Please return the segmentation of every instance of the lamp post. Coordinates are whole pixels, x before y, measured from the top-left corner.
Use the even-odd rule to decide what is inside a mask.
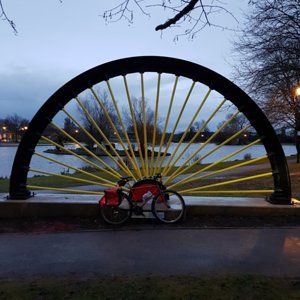
[[[295,90],[295,98],[294,96],[295,104],[295,138],[297,153],[297,163],[299,163],[300,157],[300,86],[298,86]]]

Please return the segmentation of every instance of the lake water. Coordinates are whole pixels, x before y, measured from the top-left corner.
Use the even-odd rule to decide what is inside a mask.
[[[11,170],[17,147],[8,146],[0,146],[0,177],[10,177]],[[66,171],[66,167],[57,164],[43,159],[37,156],[33,156],[31,166],[33,168],[45,170],[49,172],[58,173]],[[244,146],[233,145],[231,146],[223,146],[202,161],[204,163],[211,163],[243,147]],[[47,153],[46,155],[55,159],[59,160],[68,165],[80,168],[87,165],[86,163],[75,157],[70,155],[56,155]],[[252,158],[256,158],[265,154],[265,148],[261,145],[255,145],[250,148],[229,159],[232,160],[244,158],[245,153],[250,153]],[[199,144],[192,144],[184,155],[179,161],[178,164],[180,164],[196,150],[199,146]],[[296,153],[296,149],[294,145],[283,145],[284,151],[287,157]],[[198,154],[203,157],[207,152],[216,147],[216,144],[208,144],[203,151]],[[44,146],[37,146],[36,151],[40,153],[54,147],[42,145]],[[172,143],[168,151],[171,153],[175,148],[177,144],[176,143]],[[101,157],[104,161],[108,162],[111,160],[107,157]],[[184,148],[187,145],[183,143],[179,150]],[[33,174],[29,174],[31,177]]]

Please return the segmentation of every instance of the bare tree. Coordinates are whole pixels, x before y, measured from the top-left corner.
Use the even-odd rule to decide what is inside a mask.
[[[23,118],[17,114],[7,116],[4,120],[4,124],[7,129],[7,131],[11,133],[13,136],[13,140],[14,142],[18,142],[19,139],[27,129],[28,128],[29,120]]]
[[[193,127],[193,131],[197,131],[196,132],[200,130],[201,128],[202,130],[203,132],[208,133],[210,132],[210,130],[208,126],[206,126],[202,129],[203,125],[205,124],[205,120],[203,119],[199,121],[197,121],[194,123],[192,129]]]
[[[102,132],[108,139],[112,137],[114,133],[114,129],[112,128],[111,123],[108,119],[107,114],[117,128],[118,126],[118,121],[113,104],[109,96],[108,92],[104,90],[105,91],[97,91],[98,97],[102,104],[102,107],[93,95],[88,96],[83,100],[81,102],[85,109],[84,111],[79,105],[78,107],[78,111],[84,127],[88,132],[100,142],[104,142],[104,139],[98,128],[102,131]],[[92,147],[94,143],[88,136],[84,135],[82,138],[88,145],[88,146]]]
[[[230,138],[239,131],[244,128],[249,124],[249,122],[244,115],[240,114],[234,118],[219,134],[215,139],[215,141],[220,142],[222,142]],[[247,142],[248,140],[248,134],[245,132],[231,140],[228,144],[243,144]],[[232,114],[228,114],[225,118],[227,119],[219,123],[217,127],[220,128],[226,121],[232,117]]]
[[[239,56],[239,62],[236,67],[236,72],[235,77],[244,87],[258,102],[263,108],[270,119],[275,126],[295,128],[296,114],[296,107],[294,99],[294,87],[300,83],[300,16],[299,12],[300,0],[262,0],[260,1],[252,1],[253,9],[249,12],[245,26],[237,42],[235,42],[234,47]]]
[[[134,134],[134,123],[135,123],[137,131],[139,142],[140,140],[140,148],[143,154],[145,152],[144,137],[144,128],[143,105],[143,101],[139,98],[134,97],[131,99],[133,108],[133,118],[128,110],[123,109],[123,118],[129,133]],[[154,131],[154,127],[156,127],[156,135],[155,139],[157,143],[160,141],[161,130],[159,124],[159,119],[155,125],[155,114],[145,99],[145,117],[146,125],[145,123],[146,131],[147,141],[152,142]]]
[[[139,11],[144,15],[150,17],[150,12],[157,8],[163,11],[167,16],[165,21],[155,27],[155,31],[161,31],[173,27],[180,27],[184,30],[178,34],[176,34],[174,40],[178,40],[179,36],[188,36],[188,38],[192,39],[196,36],[198,32],[209,26],[224,29],[229,29],[223,23],[223,18],[225,14],[236,20],[233,14],[226,8],[226,4],[219,0],[120,0],[116,6],[109,8],[99,15],[104,18],[107,23],[114,22],[124,19],[129,23],[133,23],[135,12]],[[13,20],[9,18],[4,8],[2,0],[0,0],[0,17],[9,24],[16,35],[18,32],[16,26]],[[64,0],[57,0],[62,3]],[[218,14],[219,18],[214,18]]]
[[[223,18],[225,14],[236,20],[232,13],[226,8],[226,4],[218,0],[158,0],[154,1],[140,0],[120,0],[117,5],[106,10],[101,16],[105,19],[106,22],[115,22],[124,19],[129,23],[133,23],[136,10],[140,11],[143,15],[150,17],[149,11],[158,8],[167,14],[167,20],[156,26],[155,30],[157,31],[166,29],[175,26],[183,28],[182,32],[176,35],[174,39],[178,40],[179,36],[185,35],[192,40],[198,32],[208,26],[216,27],[224,29],[228,29],[222,24],[222,20],[219,24],[211,17],[214,15],[220,14]]]

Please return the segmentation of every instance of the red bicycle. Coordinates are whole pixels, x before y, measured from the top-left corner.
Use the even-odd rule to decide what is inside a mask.
[[[130,185],[130,181],[131,177],[125,177],[117,182],[117,187],[105,190],[104,196],[100,200],[100,209],[102,217],[107,223],[117,225],[121,224],[128,220],[133,214],[139,216],[144,215],[144,212],[151,212],[156,218],[164,223],[175,223],[183,218],[185,211],[185,204],[184,200],[180,194],[174,191],[166,189],[162,182],[160,173],[157,175],[137,181],[132,185]],[[128,184],[130,189],[125,190],[124,186]]]

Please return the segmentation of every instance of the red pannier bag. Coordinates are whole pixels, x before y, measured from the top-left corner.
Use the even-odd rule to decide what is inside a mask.
[[[118,188],[112,188],[104,191],[104,196],[100,199],[99,203],[101,207],[102,206],[105,204],[109,206],[118,206],[120,203],[120,199],[119,195]]]
[[[155,197],[159,193],[161,189],[159,183],[155,181],[145,179],[147,180],[142,180],[138,182],[131,188],[130,192],[130,196],[133,202],[141,202],[144,194],[148,192],[149,190]]]

